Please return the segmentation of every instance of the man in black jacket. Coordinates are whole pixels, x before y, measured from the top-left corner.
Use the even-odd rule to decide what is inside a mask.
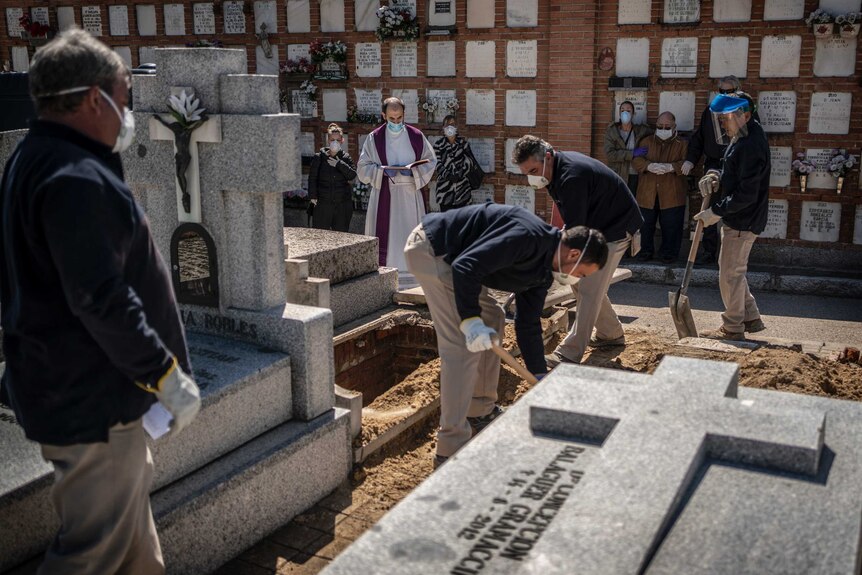
[[[728,145],[722,169],[708,172],[701,180],[701,189],[720,190],[720,194],[714,197],[711,207],[694,216],[708,227],[723,221],[721,232],[722,244],[719,255],[719,285],[725,309],[720,328],[702,333],[704,337],[734,340],[744,340],[744,332],[757,332],[765,329],[757,306],[747,284],[746,275],[749,255],[756,238],[765,228],[767,220],[770,171],[770,152],[766,135],[759,123],[752,117],[753,101],[746,93],[738,92],[733,94],[716,96],[710,105],[714,120],[717,140]]]
[[[579,226],[562,232],[522,208],[486,203],[440,213],[427,214],[409,236],[404,252],[408,268],[422,286],[434,323],[441,360],[441,412],[435,466],[444,461],[503,411],[496,404],[500,367],[500,359],[491,349],[493,340],[500,338],[505,322],[504,311],[488,293],[488,288],[514,292],[516,296],[515,332],[527,369],[540,377],[546,372],[540,319],[548,289],[554,277],[563,282],[593,274],[605,265],[608,253],[604,238],[598,231]]]
[[[40,443],[43,456],[55,466],[55,480],[51,495],[62,526],[46,556],[39,573],[164,573],[164,566],[148,500],[153,468],[142,427],[142,417],[157,399],[172,414],[174,432],[189,424],[200,407],[200,393],[191,378],[187,347],[168,272],[152,240],[147,220],[124,182],[119,154],[132,142],[135,121],[127,108],[130,74],[120,56],[85,32],[73,29],[39,50],[30,69],[30,90],[39,116],[5,167],[0,195],[0,232],[4,241],[0,256],[0,295],[6,364],[0,400],[11,405],[28,438]]]
[[[343,131],[337,124],[331,123],[327,130],[327,147],[323,148],[314,156],[309,173],[309,199],[313,206],[313,228],[348,232],[353,212],[353,205],[351,181],[356,178],[355,164],[343,147]]]
[[[607,295],[613,274],[626,250],[631,249],[633,256],[639,251],[640,230],[644,220],[634,196],[620,176],[601,162],[579,153],[555,151],[548,143],[538,137],[527,135],[519,139],[514,148],[512,160],[527,177],[531,186],[536,189],[546,188],[558,208],[566,228],[582,225],[599,230],[607,240],[609,254],[607,263],[600,272],[571,286],[577,300],[577,312],[575,324],[570,332],[553,353],[547,356],[548,367],[554,367],[561,362],[581,362],[587,346],[601,347],[625,344],[624,331]],[[594,326],[596,331],[595,337],[591,337]]]

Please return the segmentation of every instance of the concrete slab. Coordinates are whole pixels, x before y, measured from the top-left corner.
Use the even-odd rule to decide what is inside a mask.
[[[397,289],[398,277],[396,268],[381,267],[375,268],[373,272],[330,286],[330,301],[333,317],[333,326],[340,326],[378,310],[386,307],[391,303],[393,295]]]
[[[287,259],[308,260],[308,276],[329,279],[332,287],[347,280],[378,271],[378,242],[377,238],[354,234],[307,228],[296,228],[286,227],[283,232]]]

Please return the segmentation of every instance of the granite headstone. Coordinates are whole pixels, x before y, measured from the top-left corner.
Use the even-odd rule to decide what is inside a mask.
[[[668,24],[678,24],[695,23],[700,20],[700,0],[664,0],[664,10],[663,23]]]
[[[537,73],[537,63],[538,49],[537,40],[511,40],[507,42],[507,51],[506,68],[508,77],[524,78],[535,77]]]
[[[215,19],[213,5],[212,3],[195,3],[193,6],[193,19],[194,33],[197,35],[211,35],[215,34]]]
[[[822,242],[837,242],[839,238],[842,204],[834,202],[802,201],[802,214],[800,226],[800,239],[809,241]]]
[[[617,23],[622,25],[625,24],[649,24],[651,21],[651,14],[652,0],[618,0],[618,10]]]
[[[788,146],[770,146],[771,163],[770,182],[770,187],[786,187],[790,186],[791,176],[792,148]]]
[[[456,75],[456,42],[452,41],[433,41],[427,43],[427,76],[432,77],[452,77]]]
[[[794,20],[798,20],[804,18],[805,14],[805,0],[765,0],[763,21]]]
[[[802,42],[802,36],[763,36],[761,51],[760,78],[787,78],[799,76],[800,61]]]
[[[690,131],[694,129],[695,106],[695,93],[687,91],[664,91],[660,93],[659,102],[659,109],[660,113],[666,111],[673,113],[676,118],[677,131]]]
[[[709,78],[720,78],[731,75],[741,78],[747,77],[749,42],[748,36],[736,36],[734,37],[715,37],[711,38],[709,73]]]
[[[649,38],[618,38],[617,43],[616,76],[621,77],[647,77],[649,74],[649,65],[650,43]]]
[[[852,100],[852,92],[814,92],[811,96],[808,131],[813,134],[848,134],[850,126],[850,116]]]
[[[758,111],[763,129],[768,133],[793,133],[795,129],[796,106],[797,98],[796,91],[761,91],[758,95]]]
[[[380,77],[381,73],[381,47],[380,43],[374,42],[359,42],[355,44],[356,72],[357,77]]]
[[[306,33],[311,31],[310,0],[288,0],[286,8],[287,12],[287,31],[290,33]]]
[[[321,32],[345,32],[345,4],[344,0],[320,0],[320,28]]]
[[[484,28],[494,28],[495,24],[495,0],[467,0],[467,28],[471,29]]]
[[[494,125],[496,122],[496,108],[495,91],[492,89],[468,89],[466,92],[466,123],[469,125]]]
[[[814,67],[814,75],[818,77],[845,77],[855,74],[857,45],[858,41],[857,37],[849,38],[843,38],[834,36],[826,39],[816,38],[816,45]]]
[[[101,6],[82,6],[82,28],[86,31],[97,37],[102,36]]]
[[[521,207],[532,213],[535,213],[535,195],[536,191],[530,186],[522,185],[515,185],[507,184],[505,188],[505,203],[509,205],[513,205]]]
[[[538,0],[506,0],[506,22],[508,27],[534,27],[538,26]]]
[[[342,122],[347,120],[347,92],[343,89],[323,89],[322,97],[324,120],[330,122]]]
[[[728,22],[747,22],[751,20],[752,0],[715,0],[713,8],[713,18],[715,22],[723,23]]]
[[[466,76],[469,78],[477,77],[484,78],[493,78],[496,74],[496,62],[495,55],[496,45],[495,41],[485,40],[478,41],[468,41],[466,44]]]
[[[418,75],[417,68],[417,42],[397,42],[392,44],[391,49],[391,75],[394,77],[415,77]]]
[[[698,38],[694,37],[674,38],[665,38],[662,43],[661,70],[661,76],[667,78],[696,78],[697,72]]]
[[[531,127],[536,125],[536,112],[537,94],[535,90],[506,90],[506,126],[522,126]]]
[[[136,5],[136,11],[138,34],[141,36],[155,36],[157,31],[156,24],[156,20],[155,5]]]
[[[128,6],[124,5],[113,5],[109,7],[109,28],[111,36],[129,36]]]
[[[786,239],[787,235],[788,209],[788,200],[784,199],[769,199],[768,215],[766,227],[759,237],[764,238]]]
[[[185,35],[185,27],[184,4],[164,4],[164,11],[165,34],[169,36],[181,36]]]

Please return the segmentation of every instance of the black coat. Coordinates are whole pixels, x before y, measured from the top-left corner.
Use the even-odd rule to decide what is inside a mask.
[[[309,199],[316,199],[320,202],[331,202],[336,203],[352,201],[352,187],[350,182],[357,177],[354,163],[348,154],[341,150],[335,156],[339,161],[335,167],[329,165],[327,148],[322,148],[314,157],[310,168],[308,184],[309,188]]]

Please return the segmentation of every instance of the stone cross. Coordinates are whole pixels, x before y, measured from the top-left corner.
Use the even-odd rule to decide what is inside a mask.
[[[191,158],[186,172],[187,184],[187,192],[191,198],[190,211],[186,212],[182,201],[183,193],[178,179],[176,180],[177,210],[178,222],[184,222],[201,223],[200,180],[200,166],[198,148],[197,144],[202,142],[213,143],[222,143],[221,117],[217,115],[210,115],[208,120],[192,132],[189,150]],[[175,134],[169,129],[154,118],[149,119],[149,134],[151,140],[175,140]],[[178,96],[184,89],[191,98],[194,94],[194,90],[189,87],[171,87],[171,95]],[[172,119],[170,115],[161,115],[169,123]],[[203,107],[207,106],[207,102],[202,102]],[[174,154],[178,150],[174,146]]]
[[[571,380],[565,395],[552,405],[533,404],[530,410],[530,425],[533,433],[601,445],[600,455],[580,480],[576,492],[554,522],[560,534],[554,539],[570,542],[569,557],[577,557],[577,573],[642,573],[648,569],[649,563],[697,484],[698,473],[705,462],[712,461],[803,476],[817,475],[823,444],[826,417],[822,412],[783,410],[776,412],[751,407],[746,402],[737,400],[738,366],[734,364],[666,357],[646,384],[639,385],[624,373],[580,366],[558,369]],[[531,554],[543,556],[539,544]]]

